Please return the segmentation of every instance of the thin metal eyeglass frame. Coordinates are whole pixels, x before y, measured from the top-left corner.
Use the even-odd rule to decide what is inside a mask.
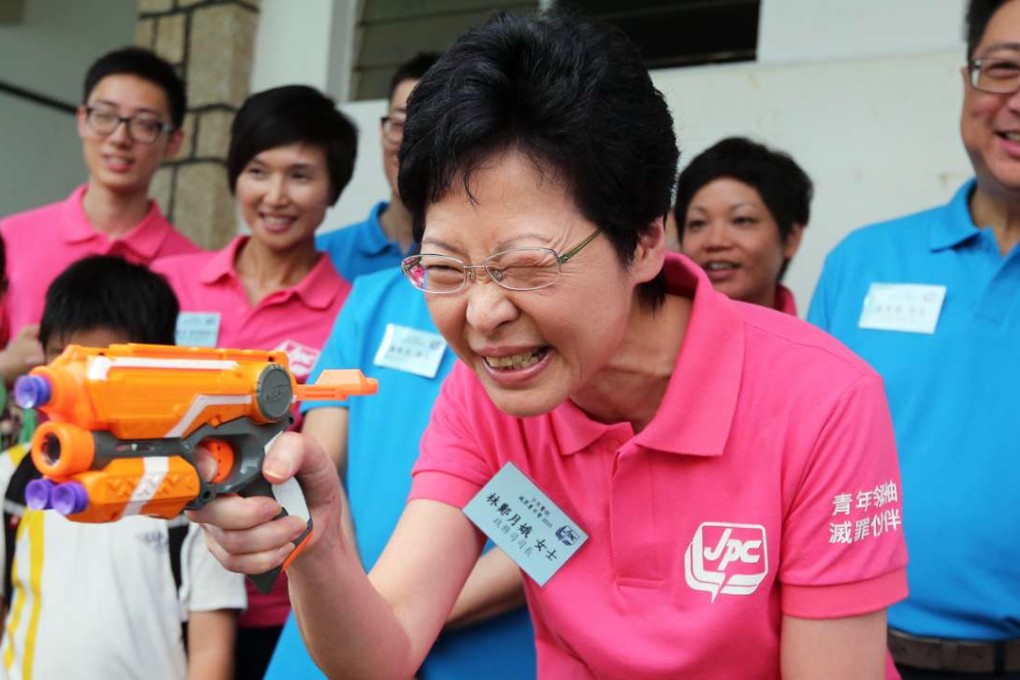
[[[597,229],[583,241],[561,254],[550,248],[512,248],[492,254],[481,264],[467,264],[454,257],[429,253],[422,253],[405,258],[401,264],[401,270],[405,277],[416,289],[433,294],[442,295],[457,293],[465,288],[470,278],[475,278],[474,274],[468,272],[483,269],[495,283],[504,289],[521,292],[539,290],[553,284],[560,275],[562,265],[568,262],[598,237],[602,233],[602,229]],[[557,266],[556,275],[546,284],[532,288],[513,288],[506,285],[495,275],[488,268],[487,262],[508,252],[516,250],[544,250],[553,254],[556,260]],[[442,291],[428,290],[417,285],[409,271],[412,261],[418,260],[425,255],[434,255],[457,261],[461,264],[463,271],[462,283],[457,287],[450,290]]]
[[[402,128],[399,136],[392,135],[390,130],[391,126],[392,116],[387,115],[380,118],[380,122],[383,130],[383,136],[392,144],[399,144],[402,140],[403,136],[403,132]],[[406,123],[406,119],[401,123],[401,129]]]
[[[970,85],[976,90],[982,92],[990,94],[1013,94],[1020,90],[1020,71],[1017,76],[1015,86],[1010,89],[1002,90],[990,90],[979,86],[978,83],[982,64],[988,59],[976,59],[968,62],[967,67]],[[1018,60],[1017,64],[1020,64],[1020,60]]]
[[[132,128],[133,121],[137,120],[138,116],[123,117],[111,112],[105,111],[101,112],[114,118],[118,121],[109,131],[104,132],[96,128],[92,113],[99,111],[96,107],[88,106],[85,107],[86,117],[86,123],[91,130],[97,134],[107,137],[115,133],[122,123],[126,126],[129,137],[135,142],[143,144],[152,144],[159,140],[160,137],[167,133],[172,131],[174,127],[171,123],[160,121],[160,128],[155,137],[150,140],[142,138],[138,138]]]

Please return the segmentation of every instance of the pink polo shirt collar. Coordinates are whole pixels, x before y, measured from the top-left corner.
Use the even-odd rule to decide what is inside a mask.
[[[151,261],[156,257],[169,232],[157,203],[150,199],[148,213],[137,225],[123,235],[112,239],[95,229],[84,212],[83,200],[88,185],[80,185],[71,195],[68,200],[63,203],[64,219],[59,222],[59,234],[66,243],[81,243],[97,239],[103,239],[109,242],[121,241],[144,261]]]
[[[329,307],[345,284],[326,255],[320,254],[314,266],[298,285],[286,291],[286,295],[297,295],[307,307],[316,310],[323,310]],[[250,237],[246,236],[238,236],[226,247],[215,253],[200,271],[200,280],[205,284],[212,284],[224,279],[239,281],[235,265],[237,253]]]
[[[675,253],[667,253],[664,269],[667,281],[667,294],[693,297],[693,307],[683,344],[660,408],[648,426],[633,438],[634,443],[645,448],[684,455],[717,456],[722,454],[733,423],[743,369],[745,346],[744,325],[729,299],[715,291],[703,270],[687,258]],[[603,424],[589,418],[570,401],[549,414],[560,445],[560,454],[569,455],[582,451],[610,430],[621,429],[621,442],[632,437],[629,423]]]

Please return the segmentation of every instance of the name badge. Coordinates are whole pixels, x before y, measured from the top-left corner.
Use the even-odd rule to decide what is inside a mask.
[[[211,312],[180,312],[177,319],[175,329],[175,341],[178,346],[189,347],[202,347],[215,348],[218,343],[218,339],[220,323],[220,314]]]
[[[859,321],[859,328],[929,334],[934,334],[946,294],[946,285],[872,283],[864,300]]]
[[[387,324],[385,333],[374,359],[374,365],[402,371],[428,378],[435,378],[447,347],[446,341],[438,334],[395,324]]]
[[[507,463],[500,470],[463,509],[466,516],[519,566],[530,577],[542,587],[567,562],[588,539],[588,535],[512,463]]]

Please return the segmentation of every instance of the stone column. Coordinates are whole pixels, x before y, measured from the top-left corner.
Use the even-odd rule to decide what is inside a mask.
[[[236,234],[234,202],[228,188],[225,169],[230,121],[249,91],[251,67],[260,0],[138,0],[139,18],[136,27],[136,44],[152,49],[175,66],[187,82],[188,108],[183,127],[186,138],[178,157],[165,164],[154,178],[152,193],[175,226],[205,248],[220,248]]]

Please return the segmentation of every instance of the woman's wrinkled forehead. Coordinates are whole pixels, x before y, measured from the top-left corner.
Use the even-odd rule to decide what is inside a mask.
[[[466,158],[454,167],[442,169],[436,176],[437,180],[431,191],[422,215],[414,215],[416,239],[421,242],[431,208],[437,204],[451,199],[465,201],[476,206],[479,201],[479,176],[505,166],[515,173],[524,171],[529,175],[528,180],[535,189],[551,188],[567,194],[576,207],[580,208],[576,199],[573,182],[569,178],[565,169],[559,167],[535,154],[516,145],[481,154],[474,158]],[[509,158],[516,159],[510,166],[506,165]]]
[[[579,220],[584,219],[577,207],[568,186],[557,180],[549,170],[521,153],[510,152],[497,156],[492,156],[455,180],[441,198],[428,205],[422,236],[423,248],[440,246],[449,251],[460,251],[484,243],[485,249],[514,246],[526,242],[536,245],[546,245],[559,240]]]

